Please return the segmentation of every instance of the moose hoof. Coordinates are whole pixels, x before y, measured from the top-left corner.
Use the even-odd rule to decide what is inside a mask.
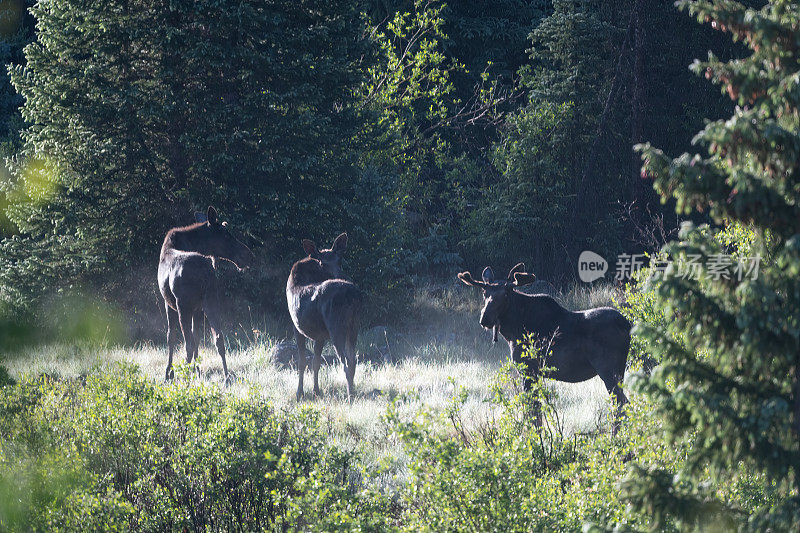
[[[174,371],[171,367],[166,371],[165,376],[165,382],[169,382],[173,380],[174,378]]]
[[[236,379],[236,376],[231,372],[230,372],[225,375],[223,382],[223,387],[227,388],[229,386],[233,384]]]

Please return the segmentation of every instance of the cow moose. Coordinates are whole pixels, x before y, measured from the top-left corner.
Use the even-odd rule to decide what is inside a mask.
[[[547,378],[572,383],[582,382],[599,375],[608,390],[615,398],[617,405],[617,414],[612,430],[616,434],[623,405],[628,401],[619,384],[624,375],[630,343],[631,323],[615,308],[604,307],[575,312],[564,309],[553,297],[542,294],[529,295],[518,291],[518,287],[533,282],[536,276],[524,272],[524,264],[520,263],[510,270],[506,280],[496,280],[490,266],[484,269],[481,281],[474,280],[469,272],[458,273],[458,277],[463,283],[483,289],[484,303],[480,318],[480,326],[493,330],[493,341],[497,340],[498,331],[507,341],[513,363],[523,363],[524,342],[532,336],[549,343],[550,353],[546,354]],[[542,361],[538,358],[525,361],[524,390],[530,390],[533,381],[539,378]]]
[[[352,401],[355,392],[354,381],[356,362],[355,344],[357,339],[362,301],[362,294],[354,283],[342,279],[341,260],[347,246],[347,233],[342,233],[335,240],[330,249],[318,250],[313,242],[306,239],[301,242],[307,257],[295,263],[292,267],[287,281],[286,292],[288,307],[295,329],[299,378],[297,396],[298,402],[304,395],[303,380],[306,366],[305,353],[306,338],[314,342],[313,376],[313,390],[315,395],[319,395],[318,374],[322,359],[322,351],[326,341],[330,339],[345,369],[348,398]]]
[[[175,335],[180,325],[185,343],[187,364],[197,357],[200,332],[199,328],[204,313],[212,330],[215,345],[221,358],[226,385],[230,377],[227,367],[224,340],[221,327],[218,287],[215,272],[217,258],[231,261],[240,270],[248,268],[254,260],[254,256],[248,247],[231,235],[225,222],[219,222],[217,212],[213,207],[209,207],[206,214],[196,213],[197,222],[188,226],[173,228],[167,233],[162,246],[158,268],[158,285],[165,304],[167,319],[167,339],[169,356],[165,379],[170,380],[174,375],[172,365]]]

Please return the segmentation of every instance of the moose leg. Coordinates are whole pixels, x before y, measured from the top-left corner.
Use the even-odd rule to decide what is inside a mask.
[[[297,348],[297,364],[299,376],[298,381],[298,386],[296,396],[297,401],[300,401],[304,395],[304,391],[303,382],[306,365],[305,351],[306,347],[306,339],[303,334],[296,330],[295,332],[295,336]]]
[[[226,386],[229,384],[230,376],[227,366],[226,359],[226,351],[221,323],[216,306],[207,300],[203,305],[206,318],[211,329],[213,340],[222,363],[224,379],[224,383]]]
[[[619,380],[616,376],[603,380],[609,393],[613,396],[616,404],[616,408],[612,425],[612,436],[616,435],[620,425],[620,419],[625,416],[624,405],[628,403],[628,400],[622,389],[619,385]]]
[[[348,396],[351,402],[355,393],[354,378],[356,367],[356,362],[355,343],[349,339],[345,342],[345,351],[348,362],[346,379],[347,377]]]
[[[314,346],[313,373],[313,391],[315,396],[321,395],[320,394],[318,379],[318,375],[322,360],[322,353],[325,341],[319,340],[321,341],[315,341]]]
[[[193,360],[197,358],[199,349],[199,345],[203,342],[203,332],[202,328],[203,324],[203,314],[202,310],[198,309],[193,315],[192,320],[192,330],[193,336],[196,342],[196,349],[193,355]]]
[[[178,332],[179,324],[177,311],[173,309],[167,304],[165,304],[167,317],[167,333],[168,355],[168,362],[165,375],[165,380],[170,380],[174,377],[174,373],[172,366],[175,338]]]
[[[202,329],[203,323],[203,313],[201,309],[197,309],[192,316],[192,334],[194,341],[194,348],[190,362],[194,361],[196,364],[195,370],[198,378],[200,378],[200,371],[198,355],[199,355],[199,347],[203,340],[203,333]]]
[[[177,306],[178,310],[178,317],[183,334],[186,352],[186,362],[187,364],[191,363],[195,350],[195,340],[192,331],[192,318],[193,314],[189,309],[183,308],[178,302]]]
[[[332,340],[336,352],[343,365],[347,384],[347,389],[348,399],[352,402],[355,393],[354,380],[355,367],[356,363],[353,343],[347,340],[343,333],[335,332],[332,336]]]
[[[535,362],[532,364],[530,360],[523,361],[522,357],[523,347],[520,343],[515,343],[511,345],[511,354],[512,360],[516,365],[524,364],[521,370],[523,378],[523,389],[526,393],[532,391],[534,380],[538,380],[538,374]],[[540,401],[536,400],[533,405],[533,409],[534,423],[537,428],[542,426],[543,420]]]

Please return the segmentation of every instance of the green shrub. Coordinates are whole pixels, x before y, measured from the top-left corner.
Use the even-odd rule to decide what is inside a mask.
[[[4,365],[0,365],[0,387],[8,385],[13,385],[16,381],[9,375],[8,370]]]
[[[660,253],[649,257],[650,265],[633,273],[633,279],[625,285],[623,299],[626,305],[620,306],[620,311],[635,325],[651,327],[668,333],[673,341],[685,347],[686,343],[682,335],[667,327],[670,321],[665,308],[659,304],[658,289],[663,278],[663,272],[656,272],[654,265],[658,263],[676,272],[690,272],[692,268],[681,257],[669,258]],[[719,253],[729,254],[734,262],[741,261],[754,254],[753,247],[758,237],[754,229],[740,223],[728,221],[720,230],[700,229],[704,235],[708,235],[719,249]],[[634,369],[658,363],[647,343],[634,329],[629,360]],[[769,256],[760,258],[767,265],[770,260]],[[701,285],[709,281],[700,279]]]
[[[450,408],[443,413],[426,409],[410,417],[403,414],[402,399],[388,409],[387,420],[399,435],[411,460],[409,481],[403,493],[405,505],[401,523],[411,531],[579,531],[584,528],[591,530],[649,530],[652,517],[645,512],[635,511],[619,498],[620,483],[627,483],[625,476],[630,464],[638,468],[677,472],[694,444],[690,438],[670,445],[652,438],[660,431],[662,421],[653,415],[656,407],[651,400],[638,396],[626,407],[627,414],[616,437],[607,432],[571,434],[565,431],[554,390],[545,383],[537,385],[528,393],[521,392],[516,369],[511,364],[502,369],[491,388],[494,413],[483,420],[466,419],[465,392],[456,395]],[[756,477],[742,470],[740,480],[718,486],[719,495],[745,512],[771,500],[760,488]],[[536,401],[540,401],[544,424],[540,429],[535,426]],[[675,531],[674,525],[669,521],[662,530]]]
[[[301,409],[291,412],[276,412],[268,401],[254,394],[238,399],[215,388],[178,383],[162,387],[141,376],[133,366],[118,366],[92,372],[85,380],[57,381],[46,377],[30,378],[0,391],[0,490],[15,495],[16,507],[0,506],[0,529],[26,525],[34,529],[51,529],[55,524],[65,530],[89,527],[169,531],[198,530],[211,531],[346,527],[380,527],[382,517],[375,512],[380,498],[365,490],[358,491],[348,480],[358,478],[358,462],[351,454],[331,444],[315,410]],[[21,471],[29,472],[30,483],[17,483]],[[49,461],[49,457],[70,459]]]
[[[663,325],[667,319],[663,309],[659,308],[655,305],[655,294],[646,284],[652,273],[648,267],[633,273],[633,279],[624,286],[624,299],[625,305],[620,306],[620,311],[634,326],[645,323]],[[629,367],[636,369],[644,367],[651,367],[657,362],[652,356],[648,347],[637,334],[633,334],[631,340],[631,346],[629,354]]]
[[[607,522],[625,517],[625,510],[614,499],[614,482],[623,470],[622,456],[628,451],[627,443],[617,444],[605,436],[580,436],[567,434],[554,406],[553,392],[540,385],[528,393],[520,393],[513,366],[506,366],[492,387],[497,416],[469,426],[462,418],[466,394],[457,394],[450,408],[440,419],[429,410],[410,420],[401,417],[395,405],[389,409],[388,419],[399,434],[411,458],[411,478],[405,494],[407,506],[405,519],[408,529],[426,531],[514,531],[579,530],[586,517]],[[534,424],[537,399],[543,402],[544,427],[537,429]]]

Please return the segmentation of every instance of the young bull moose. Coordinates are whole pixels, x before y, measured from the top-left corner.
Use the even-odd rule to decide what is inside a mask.
[[[628,401],[619,384],[624,375],[630,343],[631,324],[616,309],[605,307],[575,312],[566,310],[551,297],[543,294],[529,295],[520,292],[515,288],[535,281],[535,275],[522,272],[525,266],[521,263],[511,269],[506,280],[496,280],[490,267],[484,269],[481,282],[474,280],[469,272],[458,273],[458,278],[466,284],[482,288],[485,302],[480,319],[481,327],[492,329],[495,342],[498,332],[508,341],[513,362],[522,363],[523,345],[529,335],[546,342],[550,341],[546,365],[550,370],[546,377],[561,381],[573,383],[585,381],[599,374],[609,392],[614,395],[617,403],[617,420],[623,405]],[[529,391],[533,380],[538,379],[542,360],[525,361],[524,389]],[[619,423],[615,421],[613,428],[614,433]]]
[[[354,377],[356,362],[355,346],[357,338],[362,298],[360,291],[354,284],[341,278],[341,259],[347,245],[347,234],[342,232],[335,240],[331,249],[319,250],[311,240],[303,240],[302,245],[308,256],[293,265],[287,283],[286,292],[289,311],[295,328],[299,377],[297,399],[301,399],[304,395],[303,380],[306,366],[305,353],[306,338],[314,341],[313,380],[313,390],[315,395],[319,394],[318,374],[322,359],[322,352],[325,342],[330,339],[344,367],[347,384],[348,397],[352,400],[354,392]]]
[[[173,377],[172,361],[175,337],[179,324],[182,331],[186,349],[186,363],[190,363],[197,355],[200,335],[199,328],[204,313],[211,328],[217,350],[221,358],[226,384],[229,377],[226,362],[224,340],[222,336],[217,282],[215,274],[216,260],[220,258],[232,262],[241,270],[250,266],[254,257],[250,249],[231,235],[227,228],[227,223],[218,221],[217,212],[210,206],[206,214],[196,213],[197,223],[184,227],[173,228],[167,234],[162,246],[158,269],[158,285],[165,302],[167,318],[167,337],[169,357],[165,376],[168,381]]]

